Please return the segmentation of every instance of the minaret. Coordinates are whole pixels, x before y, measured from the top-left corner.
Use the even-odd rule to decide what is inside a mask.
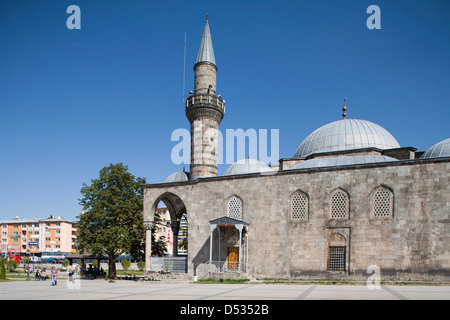
[[[186,115],[191,125],[191,150],[190,179],[201,177],[217,176],[218,172],[218,151],[219,125],[223,118],[225,109],[225,101],[220,98],[216,93],[216,77],[217,69],[213,49],[207,13],[205,26],[195,65],[194,66],[195,78],[194,93],[186,99],[185,110],[186,108]]]

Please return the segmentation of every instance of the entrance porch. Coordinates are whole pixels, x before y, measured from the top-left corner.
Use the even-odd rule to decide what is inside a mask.
[[[210,252],[208,264],[210,274],[219,273],[237,274],[238,275],[248,272],[248,230],[249,222],[245,220],[241,219],[224,216],[210,221]]]

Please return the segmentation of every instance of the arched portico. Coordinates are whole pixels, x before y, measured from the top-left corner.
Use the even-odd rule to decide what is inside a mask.
[[[159,196],[148,206],[144,201],[144,224],[146,231],[145,270],[149,271],[151,267],[151,259],[152,247],[151,243],[152,235],[152,230],[155,225],[161,225],[163,221],[159,221],[155,217],[155,212],[159,203],[163,202],[166,206],[169,212],[170,218],[170,222],[167,222],[166,226],[171,228],[174,240],[173,253],[174,258],[178,256],[178,248],[177,241],[180,228],[180,222],[183,215],[187,213],[185,204],[179,196],[171,192],[165,192]]]

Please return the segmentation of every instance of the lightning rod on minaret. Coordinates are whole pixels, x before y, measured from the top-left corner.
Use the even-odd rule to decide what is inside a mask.
[[[186,98],[185,91],[185,77],[186,61],[186,33],[185,31],[184,46],[184,58],[183,75],[183,105],[185,102],[185,96]]]

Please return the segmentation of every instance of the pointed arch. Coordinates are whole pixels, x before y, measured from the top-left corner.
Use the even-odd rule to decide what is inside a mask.
[[[184,201],[176,194],[172,192],[167,191],[160,195],[153,203],[154,209],[156,209],[156,205],[161,201],[165,204],[170,214],[171,219],[173,220],[180,219],[184,215],[183,214],[187,213],[186,207]]]
[[[372,191],[371,200],[371,218],[393,218],[394,210],[394,194],[393,190],[389,187],[385,185],[381,185],[377,187]]]
[[[309,218],[309,198],[307,194],[301,190],[298,190],[291,194],[290,199],[290,219],[293,221],[307,221]]]
[[[349,217],[349,206],[350,202],[349,199],[349,195],[345,190],[341,188],[337,188],[331,193],[330,200],[330,218],[334,219],[348,219]]]
[[[173,254],[174,258],[178,256],[178,247],[177,242],[181,219],[183,215],[188,213],[185,203],[180,196],[172,192],[168,191],[162,193],[158,196],[150,199],[145,199],[145,194],[148,193],[144,191],[144,225],[147,225],[146,230],[146,258],[145,262],[147,271],[151,269],[152,240],[152,233],[156,230],[152,230],[154,226],[164,224],[165,227],[170,228],[174,239]],[[155,213],[160,202],[163,202],[167,209],[170,216],[170,221],[163,221],[155,218]]]
[[[235,218],[242,219],[243,217],[243,204],[242,199],[235,195],[232,195],[229,199],[227,203],[227,216],[231,218]]]

